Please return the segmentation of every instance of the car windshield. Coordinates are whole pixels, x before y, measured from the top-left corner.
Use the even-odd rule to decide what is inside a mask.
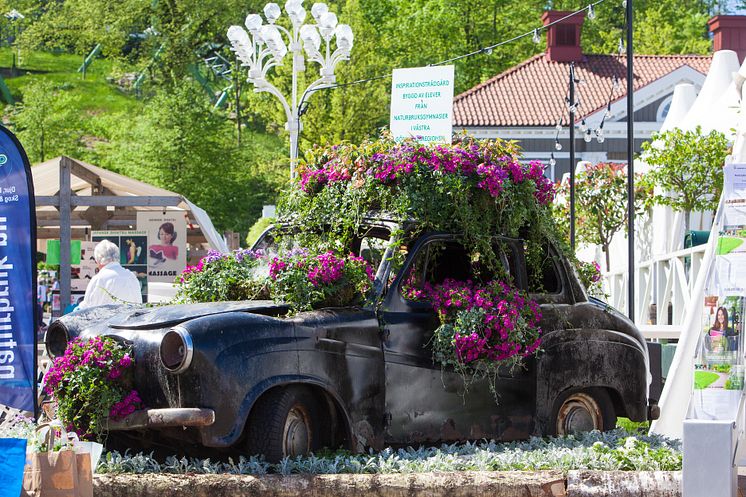
[[[365,259],[374,270],[379,270],[387,249],[391,243],[391,229],[381,226],[370,226],[353,239],[346,247],[341,247],[338,251],[342,253],[352,253]],[[264,232],[251,249],[262,251],[270,257],[291,251],[304,249],[293,233],[293,229],[289,227],[273,227]]]

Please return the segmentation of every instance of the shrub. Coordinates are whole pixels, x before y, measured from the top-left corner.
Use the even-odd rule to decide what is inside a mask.
[[[75,431],[79,436],[100,439],[106,430],[107,419],[118,420],[130,414],[142,405],[137,391],[132,389],[132,374],[134,362],[129,349],[113,339],[106,337],[95,337],[87,340],[77,338],[70,342],[64,354],[56,358],[44,378],[45,390],[57,402],[57,414],[61,421],[67,425],[69,431]]]
[[[196,266],[188,266],[177,280],[177,289],[176,300],[180,302],[203,302],[245,300],[249,300],[261,297],[267,298],[264,279],[258,275],[262,253],[249,250],[237,250],[227,254],[222,254],[211,250],[206,257],[202,258]]]
[[[269,275],[269,287],[273,300],[288,303],[293,310],[299,311],[322,307],[347,306],[361,304],[372,287],[374,276],[372,269],[365,260],[352,254],[346,256],[339,256],[330,251],[318,254],[304,250],[300,250],[273,258],[270,264]]]

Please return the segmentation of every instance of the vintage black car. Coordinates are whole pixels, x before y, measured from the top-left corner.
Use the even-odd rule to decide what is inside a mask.
[[[511,440],[541,435],[614,428],[619,415],[638,422],[657,417],[657,380],[652,387],[646,342],[631,321],[598,300],[588,297],[568,261],[550,243],[542,247],[544,258],[539,268],[526,267],[524,240],[494,237],[503,264],[517,286],[526,290],[542,305],[543,349],[520,367],[500,373],[492,390],[486,379],[465,385],[462,376],[433,362],[430,340],[439,323],[430,303],[406,299],[402,290],[406,284],[438,283],[446,278],[467,279],[474,267],[457,234],[425,233],[407,245],[388,243],[393,227],[383,221],[369,221],[366,232],[354,241],[352,250],[378,264],[375,284],[377,300],[360,308],[328,308],[287,316],[288,307],[268,301],[256,301],[141,307],[102,306],[66,316],[52,324],[45,339],[51,356],[61,354],[73,336],[113,335],[132,344],[136,362],[135,385],[147,407],[110,427],[145,443],[219,448],[264,454],[270,461],[327,447],[363,448],[482,439]],[[258,242],[260,247],[272,248],[271,232]]]

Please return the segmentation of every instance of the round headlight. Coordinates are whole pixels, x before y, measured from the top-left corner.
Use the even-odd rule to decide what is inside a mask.
[[[176,374],[181,373],[187,369],[191,363],[193,355],[193,345],[191,336],[187,330],[181,327],[174,327],[165,334],[161,342],[160,349],[160,358],[164,367],[169,371]]]
[[[58,321],[54,321],[48,328],[45,335],[45,343],[48,355],[53,358],[63,355],[67,347],[69,340],[69,335],[65,326]]]

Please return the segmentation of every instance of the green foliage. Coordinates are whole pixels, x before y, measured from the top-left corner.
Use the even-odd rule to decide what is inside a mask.
[[[287,474],[404,474],[434,472],[474,471],[601,470],[680,471],[682,463],[681,445],[679,441],[617,429],[606,433],[594,432],[565,437],[552,437],[545,439],[534,437],[524,441],[510,442],[489,441],[445,444],[435,447],[410,447],[358,454],[351,454],[345,451],[285,459],[277,464],[269,464],[261,458],[241,456],[237,463],[232,458],[225,462],[169,456],[162,464],[146,454],[124,455],[117,452],[107,452],[98,464],[97,473],[243,474],[262,475],[269,473]]]
[[[246,242],[247,246],[251,247],[259,238],[263,232],[273,224],[275,223],[276,219],[272,217],[261,217],[253,224],[249,230],[246,238]]]
[[[466,137],[452,145],[426,146],[411,142],[397,143],[386,136],[376,141],[366,141],[359,145],[344,144],[326,148],[316,147],[308,155],[308,161],[299,167],[299,180],[282,197],[279,206],[281,217],[298,225],[300,242],[307,246],[347,245],[360,231],[364,218],[375,210],[403,226],[416,222],[406,236],[411,237],[428,230],[460,233],[474,260],[479,259],[485,269],[500,270],[501,265],[495,252],[493,237],[499,235],[518,237],[559,239],[547,207],[553,195],[551,182],[543,177],[543,165],[537,162],[522,164],[518,161],[519,151],[514,142],[498,141],[477,141]],[[404,230],[394,236],[405,237]]]
[[[258,298],[266,298],[266,276],[262,278],[257,270],[260,264],[259,258],[262,254],[248,250],[237,250],[229,254],[222,254],[212,251],[195,266],[188,266],[176,281],[177,292],[174,301],[183,303],[200,302],[233,301],[250,300]]]
[[[73,156],[80,147],[79,136],[80,136],[78,115],[73,111],[77,103],[76,98],[72,96],[66,91],[55,87],[47,81],[39,81],[25,87],[23,102],[16,105],[14,112],[14,119],[19,138],[22,142],[31,162],[43,161],[47,159],[65,153]]]
[[[640,435],[646,435],[649,431],[650,425],[650,421],[636,422],[632,421],[628,418],[624,417],[617,417],[617,427],[631,434]]]
[[[108,337],[95,337],[88,340],[75,339],[70,343],[62,356],[55,358],[54,363],[44,378],[45,390],[56,401],[58,417],[69,429],[77,432],[79,436],[90,436],[100,439],[105,432],[108,418],[120,418],[132,413],[141,402],[136,391],[132,390],[134,362],[129,348]]]
[[[627,185],[626,165],[618,163],[600,163],[589,166],[575,175],[575,197],[576,235],[578,242],[601,245],[606,257],[606,269],[609,270],[609,247],[615,234],[626,228],[628,216]],[[557,192],[562,201],[554,203],[554,214],[556,219],[561,220],[569,234],[568,224],[570,213],[570,181],[562,181]],[[649,194],[646,184],[641,182],[642,175],[636,175],[635,210],[638,214],[642,212]]]
[[[725,136],[716,130],[704,135],[699,125],[694,131],[685,131],[677,128],[661,133],[654,133],[650,142],[644,143],[642,148],[645,161],[652,167],[645,177],[645,183],[651,189],[657,186],[657,191],[652,198],[653,203],[669,206],[676,211],[684,211],[687,232],[689,227],[689,213],[693,211],[716,210],[723,184],[723,165],[729,150],[729,145]]]
[[[213,110],[204,95],[193,85],[185,83],[166,91],[162,91],[145,104],[142,114],[125,126],[112,129],[110,142],[100,146],[102,166],[181,194],[207,211],[218,229],[246,232],[253,222],[260,216],[262,205],[272,202],[276,193],[285,182],[286,165],[278,148],[278,140],[256,133],[245,133],[241,148],[235,145],[235,128],[218,112]]]
[[[345,257],[336,255],[330,251],[322,253],[304,250],[284,254],[273,258],[270,264],[268,282],[271,296],[277,302],[287,303],[293,311],[302,311],[327,307],[343,307],[360,305],[364,302],[372,288],[373,270],[365,260],[352,254]]]
[[[731,364],[729,363],[726,363],[722,364],[715,364],[710,367],[710,369],[717,372],[724,373],[730,373],[731,369]]]

